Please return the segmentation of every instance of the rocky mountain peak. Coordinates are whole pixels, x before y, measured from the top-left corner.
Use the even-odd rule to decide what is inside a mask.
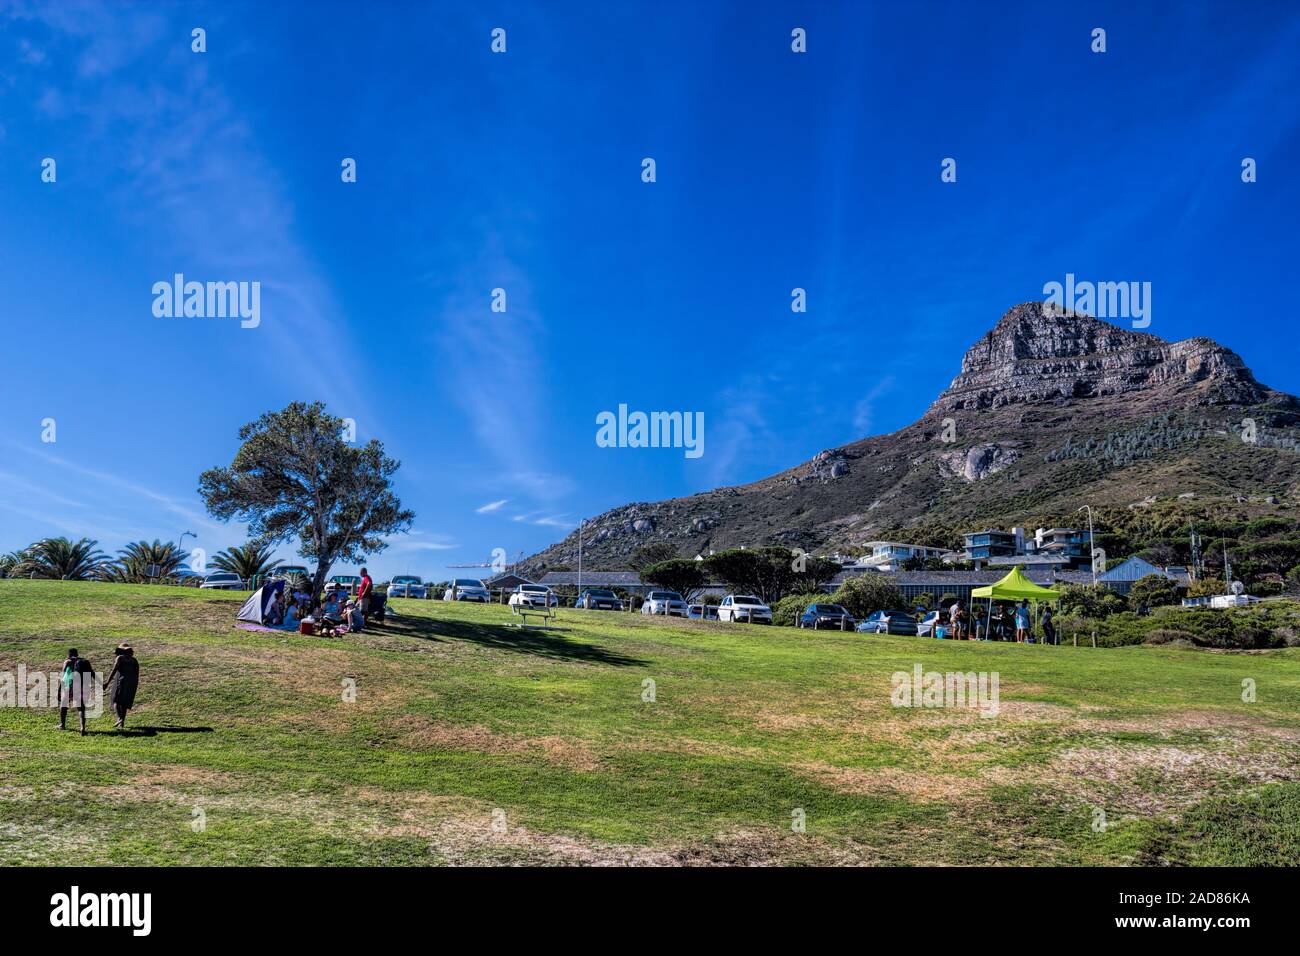
[[[1264,400],[1269,391],[1257,383],[1238,355],[1204,337],[1170,343],[1148,333],[1125,329],[1087,315],[1067,315],[1045,307],[1040,301],[1013,306],[963,357],[961,372],[930,408],[932,413],[968,409],[988,409],[1016,403],[1039,403],[1154,390],[1179,392],[1194,388],[1201,403],[1235,402],[1249,404]]]

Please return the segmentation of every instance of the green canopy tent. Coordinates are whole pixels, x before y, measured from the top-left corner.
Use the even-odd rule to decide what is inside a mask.
[[[991,622],[993,600],[1030,601],[1034,606],[1036,625],[1039,602],[1054,602],[1060,599],[1060,591],[1037,585],[1025,576],[1021,566],[1017,565],[1005,577],[990,585],[974,588],[971,593],[972,599],[987,598],[989,603],[986,622]]]

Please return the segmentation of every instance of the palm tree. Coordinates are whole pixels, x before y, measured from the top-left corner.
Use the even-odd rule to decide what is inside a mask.
[[[13,575],[16,569],[25,559],[26,552],[22,551],[13,551],[0,556],[0,578],[9,577]]]
[[[261,544],[255,541],[250,541],[242,546],[230,548],[215,555],[212,559],[212,565],[221,570],[236,573],[245,581],[252,582],[257,576],[267,574],[284,562],[278,559],[273,561],[270,558],[274,546]]]
[[[111,580],[137,582],[172,576],[185,562],[187,555],[171,542],[164,543],[156,539],[152,542],[140,541],[130,543],[120,551],[117,560],[106,569],[105,573]]]
[[[74,580],[86,580],[98,577],[108,561],[107,556],[96,548],[98,542],[84,537],[75,543],[65,537],[43,539],[32,544],[23,553],[22,559],[11,572],[11,576]]]

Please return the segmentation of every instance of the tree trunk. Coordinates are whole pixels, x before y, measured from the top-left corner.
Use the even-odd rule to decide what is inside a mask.
[[[322,592],[326,577],[330,568],[329,564],[319,563],[313,578],[311,600],[314,608],[321,600]]]

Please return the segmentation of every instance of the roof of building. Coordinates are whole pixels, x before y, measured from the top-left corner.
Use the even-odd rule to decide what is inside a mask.
[[[1041,551],[1035,554],[1025,555],[1013,555],[993,556],[986,559],[990,565],[1014,565],[1018,564],[1028,566],[1034,565],[1051,566],[1060,566],[1070,562],[1070,558],[1058,552],[1045,554]]]
[[[906,542],[880,540],[878,541],[868,541],[864,543],[863,547],[889,546],[894,547],[904,547],[932,551],[941,552],[945,550],[944,548]]]
[[[1098,581],[1109,582],[1126,582],[1135,581],[1152,574],[1161,575],[1173,579],[1173,575],[1168,575],[1162,570],[1139,556],[1134,555],[1107,570],[1098,576]]]
[[[534,583],[530,579],[511,572],[505,572],[493,576],[484,580],[484,584],[491,588],[515,587],[521,584],[530,583]]]
[[[581,583],[586,586],[599,587],[651,587],[640,580],[639,573],[632,571],[583,571],[581,575]],[[565,571],[563,572],[548,572],[537,583],[548,586],[576,586],[579,582],[579,572]]]

